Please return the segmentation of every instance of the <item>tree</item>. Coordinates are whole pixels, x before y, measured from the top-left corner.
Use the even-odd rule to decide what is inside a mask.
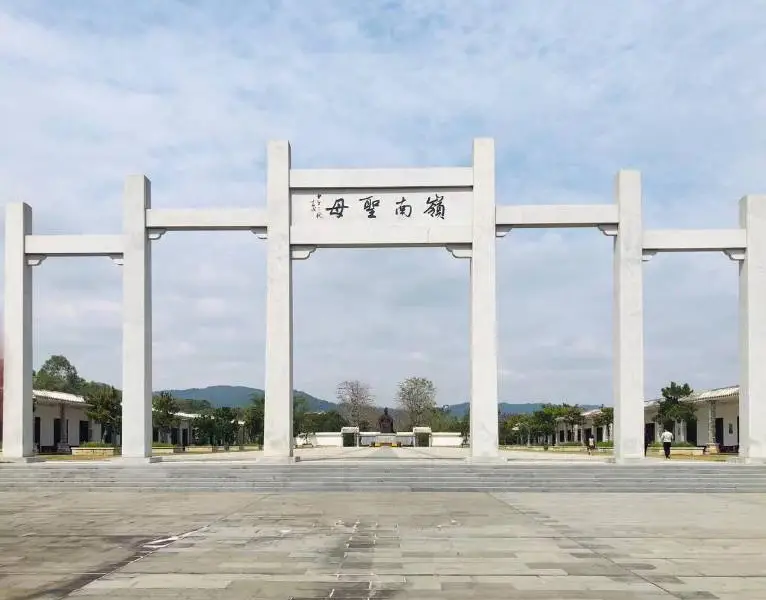
[[[347,380],[340,383],[337,388],[337,397],[339,404],[339,409],[342,416],[353,426],[359,426],[365,417],[365,413],[372,407],[373,401],[373,397],[369,385],[357,380]]]
[[[435,407],[428,416],[426,424],[435,432],[459,432],[460,428],[460,419],[451,414],[449,406],[445,406],[441,407]]]
[[[593,421],[595,427],[601,427],[605,429],[613,425],[614,421],[614,408],[602,405],[599,412],[594,416]]]
[[[212,409],[207,409],[200,414],[200,416],[195,418],[192,423],[193,431],[195,440],[199,443],[215,445],[216,424],[212,414]]]
[[[89,405],[86,409],[86,416],[101,425],[101,441],[103,442],[108,432],[112,440],[116,440],[116,435],[121,429],[122,408],[121,405],[121,391],[111,386],[101,384],[97,386],[90,386],[86,400]]]
[[[294,395],[293,400],[293,430],[292,428],[293,437],[303,433],[306,425],[305,421],[308,410],[308,402],[305,396],[301,395]]]
[[[555,435],[557,419],[561,416],[562,411],[561,407],[551,404],[544,404],[542,408],[533,412],[531,417],[530,428],[532,433],[545,436],[547,444],[547,439]]]
[[[341,428],[349,425],[349,424],[338,411],[332,410],[322,413],[314,413],[313,417],[316,423],[316,427],[315,431],[328,431],[339,432]]]
[[[220,407],[213,410],[213,417],[215,428],[215,434],[218,440],[227,446],[234,444],[237,438],[237,434],[239,429],[239,424],[237,420],[235,411],[229,407]]]
[[[253,395],[251,398],[252,402],[245,410],[244,420],[249,439],[262,445],[264,429],[264,399],[262,395]]]
[[[178,420],[176,414],[179,410],[176,400],[170,392],[163,391],[158,394],[154,395],[152,404],[153,406],[153,418],[154,426],[156,426],[163,437],[169,434],[170,430],[177,425]]]
[[[463,443],[464,445],[468,443],[470,434],[470,407],[459,421],[459,432],[463,439]]]
[[[583,425],[584,421],[583,410],[579,405],[569,405],[565,403],[560,408],[560,416],[563,420],[569,430],[574,430],[574,427]]]
[[[673,422],[688,422],[696,419],[696,408],[693,402],[686,399],[694,393],[693,389],[687,383],[681,384],[671,381],[670,385],[661,389],[661,394],[663,399],[659,401],[656,421],[665,427],[671,428]]]
[[[500,443],[506,445],[510,442],[521,441],[521,425],[524,419],[524,415],[520,414],[505,414],[500,418],[499,435],[499,439]]]
[[[38,371],[33,374],[33,385],[35,389],[63,392],[77,395],[82,394],[85,384],[85,380],[80,377],[76,369],[64,355],[53,355],[42,365]]]
[[[436,406],[436,389],[432,381],[425,378],[417,377],[410,377],[399,383],[397,394],[397,399],[398,403],[402,409],[409,417],[411,426],[420,426],[425,424],[428,416]]]

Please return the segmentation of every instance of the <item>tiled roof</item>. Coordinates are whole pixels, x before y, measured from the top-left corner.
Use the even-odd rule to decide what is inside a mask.
[[[63,392],[43,390],[33,390],[33,397],[41,401],[50,400],[56,402],[61,402],[69,404],[87,404],[87,403],[84,397],[77,395]]]
[[[736,397],[739,393],[739,385],[731,386],[700,391],[694,393],[686,399],[692,402],[701,403],[706,401],[713,400]],[[659,403],[660,399],[653,399],[644,402],[646,407],[655,406]]]

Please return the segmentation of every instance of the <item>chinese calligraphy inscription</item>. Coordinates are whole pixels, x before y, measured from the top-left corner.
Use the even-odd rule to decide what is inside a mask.
[[[340,190],[321,190],[292,193],[292,223],[297,225],[321,222],[329,223],[366,225],[382,226],[386,225],[399,226],[410,224],[420,227],[471,225],[473,198],[471,189],[448,189],[443,190],[427,189],[376,190],[372,189]]]

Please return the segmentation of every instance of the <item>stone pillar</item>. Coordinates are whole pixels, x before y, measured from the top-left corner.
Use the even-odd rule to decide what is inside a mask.
[[[739,318],[740,378],[739,403],[740,429],[739,456],[749,462],[766,462],[766,368],[766,272],[766,195],[756,196],[750,195],[740,200],[740,226],[747,231],[747,248],[745,257],[739,268]]]
[[[294,438],[292,430],[293,412],[293,331],[292,264],[290,240],[291,210],[290,177],[291,150],[288,141],[269,142],[267,161],[267,289],[266,312],[266,347],[264,437],[263,453],[265,458],[289,460],[293,455]]]
[[[614,319],[613,380],[615,405],[614,416],[614,458],[619,463],[644,459],[644,398],[643,301],[642,268],[643,256],[642,201],[641,179],[638,171],[622,170],[618,174],[616,184],[616,195],[619,212],[619,225],[614,244]]]
[[[708,404],[708,412],[707,437],[706,452],[710,454],[719,452],[719,448],[715,438],[715,424],[717,413],[717,400],[710,400]]]
[[[152,446],[152,308],[151,285],[151,248],[146,229],[146,209],[151,208],[151,183],[144,175],[134,175],[127,179],[124,191],[123,284],[123,325],[122,430],[121,434],[122,456],[127,459],[145,460],[151,458]]]
[[[32,269],[25,255],[25,236],[32,233],[32,211],[29,205],[22,203],[13,203],[6,206],[5,239],[4,341],[3,440],[3,457],[7,459],[21,459],[34,455],[34,427],[32,382],[33,362],[33,329],[32,314],[33,304]]]
[[[474,179],[473,196],[472,251],[470,269],[470,283],[471,287],[470,304],[471,317],[470,322],[471,391],[470,398],[470,437],[471,459],[493,459],[498,457],[498,359],[496,285],[496,229],[494,140],[486,138],[473,140],[473,171]]]
[[[59,406],[59,417],[61,425],[60,434],[60,441],[56,452],[64,452],[69,450],[69,443],[68,441],[69,435],[66,413],[66,405],[62,403]]]

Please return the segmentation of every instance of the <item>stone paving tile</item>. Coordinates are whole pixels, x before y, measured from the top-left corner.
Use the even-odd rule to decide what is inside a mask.
[[[320,599],[439,599],[614,600],[665,598],[711,600],[766,598],[766,498],[719,495],[610,494],[593,496],[573,494],[314,494],[260,495],[244,493],[181,494],[140,492],[63,494],[0,494],[0,599],[26,600],[71,597],[123,599]]]

